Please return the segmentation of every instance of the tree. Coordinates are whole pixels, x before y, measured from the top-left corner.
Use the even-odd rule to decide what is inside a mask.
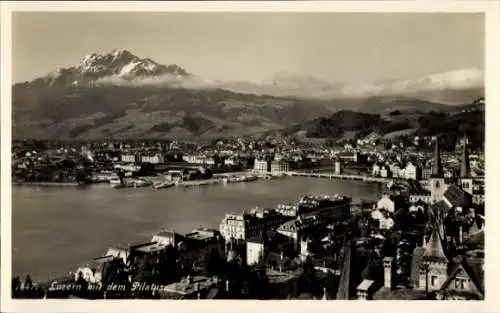
[[[138,282],[149,282],[150,279],[152,274],[152,265],[150,259],[147,255],[146,255],[139,258],[136,271],[136,276],[135,274],[134,280]]]
[[[266,271],[264,266],[259,265],[255,267],[249,267],[246,277],[248,291],[250,298],[257,299],[268,299],[270,296],[269,291],[269,283],[268,279],[266,275]]]
[[[12,278],[11,287],[12,294],[13,298],[18,298],[20,295],[21,290],[20,289],[22,284],[20,278],[17,276]]]
[[[167,248],[162,251],[158,257],[158,262],[155,264],[156,278],[154,278],[163,284],[167,284],[172,282],[178,279],[181,275],[177,261],[177,253],[176,249],[172,246],[168,246]]]
[[[318,280],[315,272],[314,265],[310,257],[308,256],[302,265],[302,273],[299,279],[299,288],[301,292],[310,292],[316,295],[321,291],[319,287]]]
[[[217,276],[224,270],[223,265],[224,267],[224,261],[217,250],[218,249],[207,249],[204,254],[203,259],[203,270],[205,275],[210,276]]]
[[[28,289],[32,287],[33,287],[33,283],[31,278],[30,275],[27,275],[25,279],[25,285],[24,283],[25,288],[29,288]]]
[[[83,296],[86,292],[88,288],[89,283],[84,279],[83,274],[80,270],[77,280],[75,283],[78,287],[79,288],[77,294],[79,296]]]

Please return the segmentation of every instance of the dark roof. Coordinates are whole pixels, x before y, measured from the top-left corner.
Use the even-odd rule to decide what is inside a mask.
[[[448,286],[450,282],[452,282],[458,272],[462,269],[469,277],[471,281],[482,295],[484,295],[484,276],[482,272],[482,261],[475,260],[471,259],[468,259],[464,257],[460,257],[457,263],[455,263],[450,272],[447,279],[443,284],[440,289],[443,290]]]
[[[252,237],[247,240],[247,242],[251,242],[256,243],[266,244],[270,243],[273,238],[274,238],[276,234],[277,233],[271,230],[266,230],[268,231],[262,231],[257,234],[257,235]]]
[[[422,261],[431,262],[448,263],[448,260],[444,252],[444,251],[437,227],[436,226],[433,230],[428,243],[427,244],[424,252],[422,256]]]
[[[262,244],[264,244],[266,243],[266,239],[264,238],[264,234],[261,232],[255,236],[252,237],[247,240],[247,242]]]
[[[471,195],[470,195],[455,185],[450,185],[447,189],[444,194],[444,197],[451,203],[453,207],[467,207],[471,204],[472,200],[472,199]]]
[[[444,200],[442,200],[435,203],[431,206],[431,210],[432,214],[437,214],[441,215],[445,213],[449,210],[449,208]]]
[[[472,257],[465,257],[464,262],[464,268],[471,278],[471,279],[478,287],[481,293],[484,294],[484,273],[483,268],[484,262],[484,258]]]
[[[344,244],[342,262],[341,274],[340,278],[339,285],[336,296],[336,300],[349,300],[350,296],[350,292],[351,268],[351,257],[352,251],[351,247],[351,243],[348,239]]]

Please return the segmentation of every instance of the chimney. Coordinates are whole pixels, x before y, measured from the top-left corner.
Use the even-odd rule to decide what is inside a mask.
[[[225,286],[226,284],[225,288],[226,292],[229,292],[230,291],[229,284],[229,280],[226,280],[226,283]]]
[[[427,245],[425,231],[423,235],[423,240],[422,247],[425,248],[426,246]]]
[[[197,299],[200,300],[200,292],[198,292],[197,295]]]
[[[325,286],[323,289],[323,296],[322,300],[328,300],[327,294],[327,290]]]
[[[373,280],[369,280],[365,279],[358,285],[357,290],[357,299],[360,300],[367,300],[372,296],[368,293],[371,293],[371,288],[374,282]]]
[[[384,267],[384,287],[387,288],[392,289],[393,275],[393,262],[394,258],[392,257],[386,257],[383,259]]]

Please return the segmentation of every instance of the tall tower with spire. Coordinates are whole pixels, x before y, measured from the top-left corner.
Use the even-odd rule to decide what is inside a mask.
[[[460,178],[466,178],[470,177],[470,169],[469,156],[467,146],[467,138],[464,134],[463,144],[463,148],[462,152],[461,161]]]
[[[434,151],[433,155],[431,177],[441,178],[444,176],[440,153],[439,140],[438,136],[436,136]]]
[[[442,200],[445,191],[447,187],[445,184],[443,169],[440,153],[439,139],[437,135],[436,138],[433,156],[432,163],[432,167],[431,176],[429,180],[429,188],[431,192],[431,199],[434,203]]]
[[[470,164],[468,151],[467,146],[467,140],[466,136],[464,136],[464,140],[462,153],[461,158],[461,164],[459,180],[458,181],[460,188],[472,195],[473,193],[473,180],[471,176],[470,169]]]

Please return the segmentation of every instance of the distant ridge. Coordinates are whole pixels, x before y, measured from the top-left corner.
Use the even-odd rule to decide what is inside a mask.
[[[271,131],[302,126],[309,129],[315,119],[328,117],[334,112],[344,110],[383,115],[398,110],[413,114],[432,111],[448,112],[455,109],[446,103],[465,104],[484,95],[482,87],[467,88],[467,86],[480,86],[481,71],[466,70],[431,76],[414,82],[407,82],[397,88],[405,94],[393,94],[395,82],[374,85],[357,94],[349,91],[351,87],[338,84],[334,85],[323,79],[298,74],[280,73],[261,84],[245,82],[224,82],[201,78],[177,64],[163,65],[148,58],[141,58],[124,49],[116,50],[104,54],[92,53],[85,56],[74,66],[62,68],[29,82],[20,83],[13,86],[13,135],[15,139],[30,138],[53,139],[142,138],[162,138],[171,137],[192,139],[262,134]],[[427,91],[418,90],[417,85],[426,86]],[[432,101],[439,96],[448,101]]]

